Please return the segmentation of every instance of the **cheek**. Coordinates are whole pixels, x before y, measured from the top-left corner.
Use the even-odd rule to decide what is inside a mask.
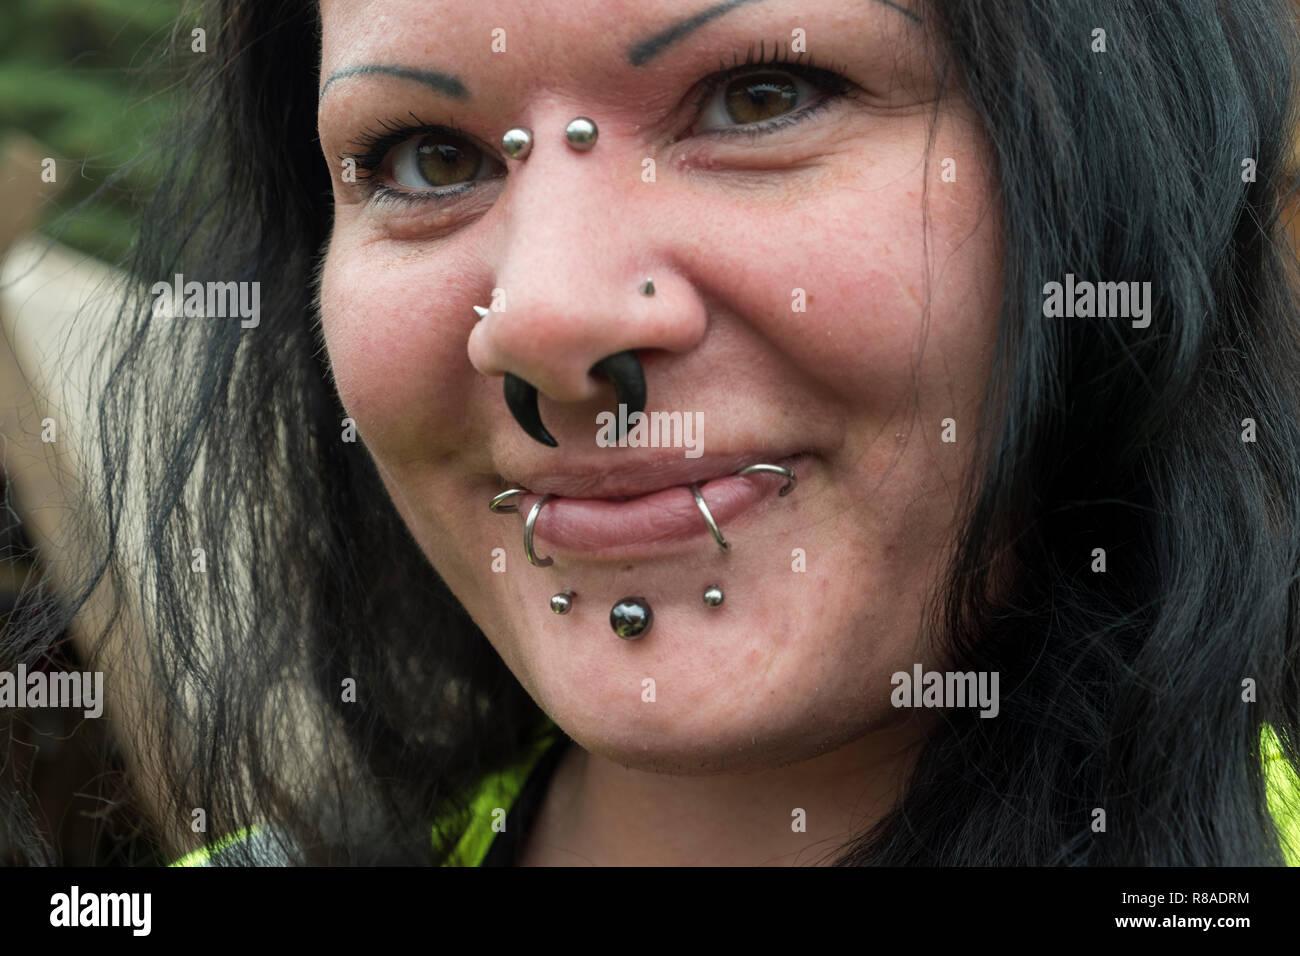
[[[463,442],[475,430],[468,410],[483,406],[484,381],[467,360],[466,343],[476,317],[467,306],[463,318],[444,303],[472,301],[452,285],[456,277],[475,272],[467,257],[445,247],[422,255],[392,256],[351,244],[345,231],[337,230],[324,267],[321,290],[321,319],[325,343],[342,403],[371,448],[393,456],[424,457]]]
[[[1001,289],[1000,220],[993,201],[995,185],[973,129],[962,120],[945,118],[925,162],[928,117],[878,147],[872,163],[837,156],[801,189],[792,190],[780,205],[729,203],[715,215],[699,214],[693,221],[712,225],[696,228],[691,257],[712,265],[696,277],[798,370],[797,375],[819,382],[848,407],[881,409],[906,396],[922,406],[956,412],[968,409],[971,396],[982,385],[995,335]],[[956,181],[942,181],[945,159],[951,159]]]

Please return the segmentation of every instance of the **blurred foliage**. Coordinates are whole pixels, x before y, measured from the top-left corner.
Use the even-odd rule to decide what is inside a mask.
[[[0,131],[15,127],[38,139],[57,163],[58,179],[63,188],[56,209],[45,217],[41,229],[65,243],[113,263],[125,255],[134,231],[135,197],[146,195],[156,182],[161,158],[154,152],[161,130],[182,104],[184,93],[177,85],[176,69],[192,54],[190,30],[199,24],[194,5],[183,0],[4,0],[0,7]],[[116,174],[118,181],[94,195]]]

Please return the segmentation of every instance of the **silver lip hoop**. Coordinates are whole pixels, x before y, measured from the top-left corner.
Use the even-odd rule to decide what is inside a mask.
[[[729,550],[729,546],[707,506],[700,492],[698,484],[690,484],[690,490],[697,506],[701,513],[710,532],[722,550]]]
[[[531,471],[516,468],[514,474],[503,472],[497,476],[501,481],[514,483],[511,487],[528,489],[528,493],[549,493],[558,497],[592,499],[635,498],[678,487],[687,488],[693,482],[702,486],[720,478],[743,476],[755,472],[766,472],[784,477],[791,492],[796,482],[795,471],[782,465],[768,464],[756,455],[719,455],[711,467],[687,467],[693,460],[684,458],[678,453],[635,465],[602,468],[600,461],[584,461],[581,471],[561,466],[554,469]],[[787,461],[796,467],[808,453],[800,452],[785,456],[769,458],[765,461]],[[659,478],[653,481],[647,477],[653,474]]]
[[[556,496],[545,494],[534,503],[525,522],[524,537],[525,553],[530,564],[539,567],[547,567],[553,565],[553,557],[538,558],[535,554],[533,540],[535,522],[543,506]]]
[[[512,488],[495,496],[489,504],[489,510],[494,513],[501,514],[513,514],[518,513],[518,506],[514,504],[504,504],[512,497],[529,494],[528,490],[523,488]]]
[[[760,463],[748,466],[735,473],[737,477],[743,476],[753,473],[767,473],[779,475],[787,479],[786,483],[779,492],[779,496],[783,497],[789,494],[795,487],[797,483],[797,478],[792,470],[782,466],[771,464]]]
[[[553,565],[553,557],[538,558],[534,549],[534,526],[543,506],[558,496],[548,493],[542,495],[532,506],[525,521],[524,534],[525,554],[530,564],[539,567],[547,567]],[[758,463],[744,467],[734,473],[735,478],[757,473],[779,475],[787,480],[779,492],[781,498],[787,495],[797,486],[797,478],[792,470],[783,466],[767,463]],[[689,489],[711,535],[723,551],[729,551],[730,547],[702,496],[698,482],[689,483]],[[489,510],[497,514],[512,514],[519,513],[518,505],[509,503],[515,497],[530,494],[529,489],[517,487],[496,494],[489,504]]]

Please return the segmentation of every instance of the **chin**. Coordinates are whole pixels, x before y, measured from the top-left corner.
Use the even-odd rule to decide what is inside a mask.
[[[647,772],[689,775],[754,772],[804,761],[833,750],[889,722],[895,715],[883,694],[878,696],[882,706],[873,708],[860,688],[866,683],[828,665],[835,655],[797,654],[753,646],[754,634],[729,634],[729,647],[752,645],[740,655],[718,651],[675,658],[670,645],[631,660],[612,652],[605,661],[590,657],[573,667],[566,661],[536,662],[525,686],[555,723],[586,750],[625,767]],[[831,635],[808,634],[806,648]],[[684,633],[677,639],[687,644],[700,636]],[[889,678],[883,672],[875,683],[887,688]]]

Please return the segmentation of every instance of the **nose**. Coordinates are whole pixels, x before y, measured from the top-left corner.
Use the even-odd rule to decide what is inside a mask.
[[[500,199],[504,236],[493,295],[494,307],[475,325],[468,342],[469,361],[484,376],[506,376],[505,394],[516,419],[541,442],[550,436],[537,420],[531,428],[520,408],[537,408],[537,393],[548,400],[539,418],[570,419],[580,405],[602,399],[609,408],[616,400],[634,404],[637,370],[645,369],[645,388],[654,402],[654,378],[668,354],[691,351],[704,338],[705,311],[673,264],[671,241],[655,225],[668,221],[664,186],[642,180],[640,159],[631,137],[614,128],[600,128],[598,144],[584,152],[569,147],[563,131],[572,117],[551,109],[533,119],[534,143],[525,160],[510,160],[507,187]],[[654,293],[646,294],[649,279]]]

